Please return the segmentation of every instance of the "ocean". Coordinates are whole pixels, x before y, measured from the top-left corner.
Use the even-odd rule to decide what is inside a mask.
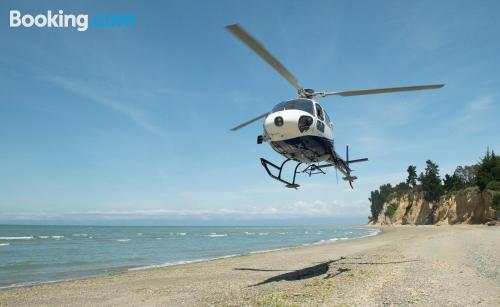
[[[375,235],[378,230],[353,227],[304,226],[242,227],[182,227],[172,226],[146,227],[130,226],[126,227],[110,226],[20,226],[0,225],[0,287],[7,287],[75,279],[85,277],[111,274],[116,272],[205,260],[303,245],[318,244]]]

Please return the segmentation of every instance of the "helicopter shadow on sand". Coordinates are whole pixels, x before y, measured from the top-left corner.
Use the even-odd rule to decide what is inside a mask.
[[[294,281],[308,279],[324,275],[324,279],[329,279],[350,271],[353,270],[347,267],[341,267],[344,265],[382,265],[399,264],[419,261],[418,259],[397,261],[377,262],[369,262],[357,261],[363,259],[359,257],[354,258],[340,257],[340,258],[319,263],[315,265],[292,271],[271,269],[245,268],[234,268],[234,270],[245,271],[274,272],[287,271],[287,273],[280,274],[269,278],[261,282],[248,286],[251,287],[258,286],[272,282],[287,281]],[[333,265],[339,265],[333,272],[330,268]]]

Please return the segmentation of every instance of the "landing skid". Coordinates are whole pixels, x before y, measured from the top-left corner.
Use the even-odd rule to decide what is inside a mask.
[[[287,188],[294,188],[296,189],[301,185],[295,184],[296,174],[299,173],[298,168],[302,163],[301,162],[297,163],[297,164],[294,170],[293,178],[292,182],[285,180],[281,177],[282,175],[283,166],[292,159],[287,159],[280,165],[282,166],[278,166],[267,160],[263,158],[261,158],[261,162],[266,171],[270,177],[283,183],[284,183]],[[270,167],[278,171],[278,175],[277,176],[273,174],[269,168]]]
[[[309,175],[309,177],[316,174],[327,174],[323,170],[323,168],[335,166],[332,164],[326,164],[322,165],[312,164],[308,165],[304,170],[300,171],[298,169],[302,162],[297,162],[297,166],[296,164],[293,175],[293,179],[291,182],[286,180],[282,178],[282,173],[284,165],[292,159],[287,159],[279,166],[278,166],[267,160],[261,157],[261,162],[266,171],[270,177],[281,182],[285,184],[285,186],[289,188],[293,188],[297,189],[300,185],[295,182],[297,173],[305,173]],[[271,168],[278,172],[277,176],[273,173],[270,168]]]

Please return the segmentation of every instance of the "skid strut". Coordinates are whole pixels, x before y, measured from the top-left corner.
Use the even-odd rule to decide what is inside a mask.
[[[263,158],[260,158],[261,162],[266,171],[270,177],[283,183],[289,188],[293,188],[297,189],[300,185],[299,185],[295,183],[296,175],[300,171],[297,171],[299,166],[303,163],[298,162],[294,170],[293,178],[292,182],[282,179],[281,175],[282,175],[283,166],[292,159],[287,159],[280,165],[282,166],[278,166],[267,160]],[[273,174],[269,168],[270,167],[271,167],[279,171],[277,176]]]

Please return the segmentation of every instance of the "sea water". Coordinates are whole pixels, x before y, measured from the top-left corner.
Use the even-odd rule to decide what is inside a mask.
[[[197,261],[310,244],[318,244],[375,235],[378,230],[352,227],[299,226],[275,227],[171,227],[67,226],[0,226],[0,287],[6,287],[74,279],[91,276],[110,274],[114,272]]]

